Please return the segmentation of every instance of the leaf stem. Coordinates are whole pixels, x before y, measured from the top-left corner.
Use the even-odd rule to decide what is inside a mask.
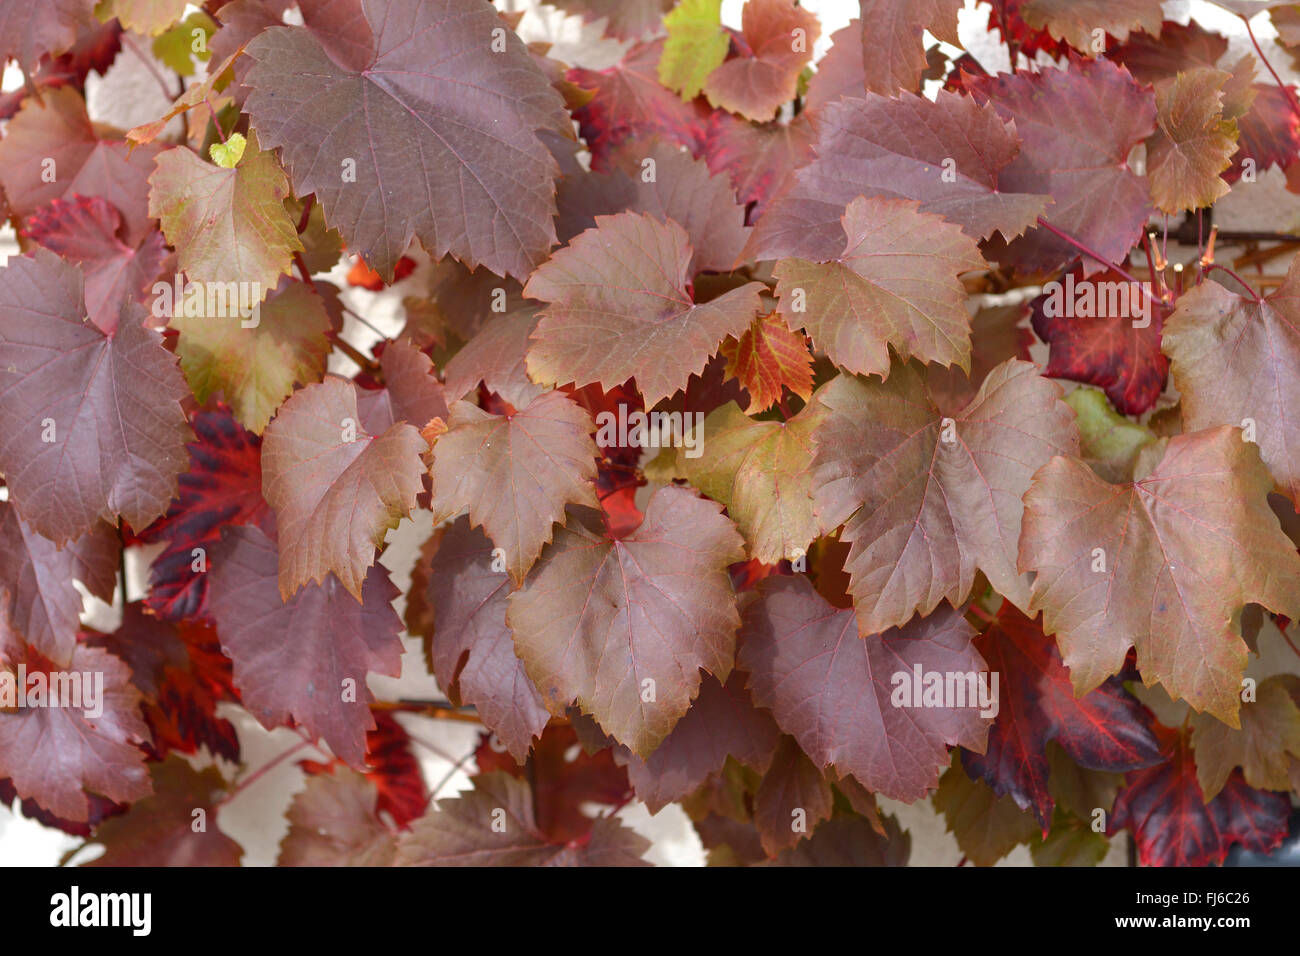
[[[120,35],[121,41],[145,66],[157,82],[169,105],[176,98],[169,88],[164,78],[157,68],[152,59],[143,52],[127,32],[123,31]]]
[[[1261,304],[1262,300],[1252,287],[1239,275],[1231,269],[1217,263],[1212,263],[1208,265],[1207,272],[1216,269],[1225,272],[1239,283],[1245,288],[1255,304]]]
[[[315,203],[315,194],[311,193],[306,197],[302,214],[296,230],[299,235],[303,234],[308,226],[311,213]]]
[[[233,787],[215,804],[214,809],[226,805],[238,795],[274,768],[304,748],[315,746],[311,740],[305,738],[260,767]]]
[[[1038,225],[1046,229],[1068,244],[1097,262],[1105,266],[1135,285],[1144,296],[1152,303],[1158,305],[1168,304],[1154,298],[1147,289],[1145,284],[1141,282],[1125,269],[1102,256],[1083,243],[1049,223],[1041,215],[1037,220]]]
[[[1300,118],[1300,102],[1290,87],[1284,83],[1271,64],[1258,41],[1250,24],[1250,16],[1238,14],[1245,24],[1247,32],[1254,47],[1264,65],[1286,97],[1295,115]]]

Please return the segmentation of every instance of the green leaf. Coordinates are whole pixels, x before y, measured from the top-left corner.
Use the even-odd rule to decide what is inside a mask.
[[[709,74],[725,61],[729,45],[729,38],[722,28],[720,16],[721,0],[683,0],[663,18],[668,34],[658,66],[658,77],[662,84],[680,94],[684,100],[690,100],[699,95]]]

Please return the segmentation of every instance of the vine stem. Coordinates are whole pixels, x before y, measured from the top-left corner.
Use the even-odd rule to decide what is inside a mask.
[[[968,612],[984,623],[993,623],[996,618],[983,608],[977,604],[972,603],[968,608]]]
[[[1228,274],[1245,288],[1255,304],[1262,304],[1262,299],[1246,281],[1239,275],[1231,269],[1217,263],[1210,263],[1207,267],[1206,271],[1217,269]]]
[[[315,747],[311,740],[303,739],[271,760],[264,764],[235,786],[222,798],[215,805],[214,809],[226,805],[238,795],[277,766],[306,747]]]
[[[1260,44],[1250,24],[1250,17],[1238,14],[1245,24],[1247,32],[1254,47],[1264,65],[1286,97],[1294,113],[1300,118],[1300,102],[1289,86],[1284,83],[1269,61]]]
[[[1046,229],[1071,246],[1095,261],[1105,266],[1135,285],[1146,299],[1153,304],[1160,306],[1167,304],[1153,297],[1147,289],[1145,284],[1140,281],[1124,268],[1110,261],[1083,243],[1049,223],[1043,217],[1038,217],[1037,221],[1038,225]]]
[[[157,68],[152,59],[143,52],[128,33],[124,31],[120,35],[122,44],[126,46],[145,66],[158,84],[169,104],[176,98],[169,88],[164,78]]]
[[[313,193],[308,195],[304,201],[304,205],[302,214],[296,230],[299,235],[303,234],[308,226],[311,213],[315,203],[315,195]]]
[[[1285,629],[1279,628],[1279,632],[1293,652],[1300,658],[1300,650],[1287,634]]]

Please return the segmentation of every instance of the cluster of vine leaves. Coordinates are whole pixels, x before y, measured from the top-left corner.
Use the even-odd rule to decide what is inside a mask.
[[[0,205],[22,248],[0,272],[0,793],[26,814],[105,848],[93,864],[237,865],[245,851],[218,826],[218,810],[284,759],[308,771],[278,852],[281,865],[643,865],[651,844],[614,815],[631,800],[683,807],[715,865],[903,865],[910,838],[877,802],[933,800],[969,861],[986,865],[1027,844],[1037,865],[1097,864],[1124,830],[1148,865],[1218,863],[1234,844],[1265,853],[1284,840],[1300,775],[1300,655],[1287,631],[1300,608],[1300,275],[1264,276],[1262,265],[1295,250],[1295,235],[1219,231],[1213,211],[1230,192],[1300,186],[1300,105],[1255,38],[1264,14],[1279,34],[1272,56],[1300,54],[1300,3],[1221,1],[1243,21],[1257,53],[1234,59],[1220,34],[1166,19],[1159,0],[992,0],[988,23],[1008,49],[1012,72],[995,72],[958,48],[958,0],[868,0],[813,65],[822,25],[794,0],[746,0],[739,31],[722,26],[718,0],[552,0],[613,54],[606,69],[567,66],[486,0],[210,0],[196,13],[167,0],[0,1],[0,54],[20,67],[24,85],[0,98]],[[423,777],[410,729],[426,719],[481,723],[470,790],[450,797]],[[125,132],[91,121],[86,86],[115,66],[151,72],[173,106]],[[347,340],[340,284],[401,293],[406,325],[366,350]],[[423,640],[427,667],[448,700],[376,700],[367,675],[401,675],[404,631]],[[231,717],[234,707],[303,738],[269,766],[247,772]],[[411,515],[430,531],[404,596],[380,558],[390,531]],[[74,674],[103,682],[95,710],[12,693]],[[971,675],[998,688],[994,708],[929,693],[931,676]],[[83,627],[83,593],[123,606],[116,631]],[[126,594],[125,550],[153,554],[147,593]]]

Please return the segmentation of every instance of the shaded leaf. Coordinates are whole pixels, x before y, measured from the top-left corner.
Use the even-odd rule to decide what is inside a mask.
[[[382,824],[377,815],[377,793],[374,785],[362,775],[342,766],[331,773],[309,777],[306,789],[296,795],[288,811],[289,831],[281,841],[277,866],[388,866],[392,864],[396,851],[394,835]]]

